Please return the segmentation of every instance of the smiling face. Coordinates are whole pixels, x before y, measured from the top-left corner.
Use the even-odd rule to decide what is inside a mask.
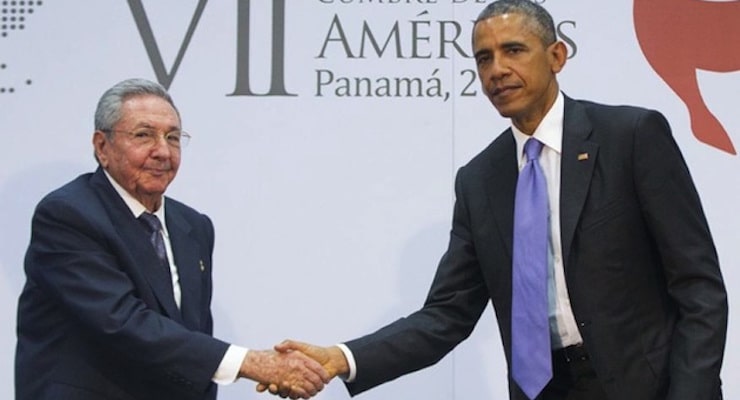
[[[180,130],[180,120],[176,111],[165,99],[152,95],[137,95],[125,99],[121,105],[119,121],[113,126],[112,132],[107,134],[99,130],[94,133],[93,140],[96,155],[102,167],[129,193],[151,211],[158,209],[165,190],[176,175],[180,162],[180,148],[170,146],[161,136],[169,132]],[[141,131],[157,132],[157,141],[150,145],[139,145],[133,140],[134,134]]]
[[[484,91],[494,106],[503,117],[511,118],[513,124],[524,133],[532,134],[556,99],[559,90],[556,75],[564,66],[567,52],[563,43],[558,41],[546,46],[529,25],[525,15],[514,13],[507,13],[476,22],[473,33],[473,48],[479,77]]]

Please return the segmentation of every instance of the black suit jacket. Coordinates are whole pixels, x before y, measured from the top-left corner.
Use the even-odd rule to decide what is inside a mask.
[[[561,233],[566,281],[574,315],[598,376],[611,400],[668,399],[716,399],[721,395],[719,377],[726,336],[727,300],[716,253],[695,187],[665,118],[657,112],[633,107],[614,107],[566,98],[561,166]],[[440,262],[424,308],[372,334],[346,343],[357,360],[357,380],[347,386],[352,395],[436,362],[469,335],[490,299],[494,307],[508,363],[511,359],[511,266],[514,195],[518,172],[515,139],[508,129],[458,172],[455,189],[456,201],[448,250]],[[519,400],[527,398],[510,378],[510,398]]]
[[[174,200],[166,198],[166,220],[182,290],[181,312],[177,308],[168,285],[169,275],[162,267],[143,227],[113,188],[100,168],[93,174],[85,174],[45,197],[36,208],[32,223],[32,235],[25,262],[27,282],[19,299],[16,363],[16,398],[20,400],[69,399],[83,400],[216,399],[216,386],[210,380],[229,345],[212,337],[211,294],[212,290],[211,261],[214,239],[213,227],[208,217]]]

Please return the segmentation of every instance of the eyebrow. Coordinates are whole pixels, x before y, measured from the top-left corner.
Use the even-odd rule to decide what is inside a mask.
[[[138,129],[142,128],[149,129],[157,129],[156,127],[147,122],[142,122],[137,124],[131,129]],[[177,130],[181,130],[181,127],[175,125],[171,125],[164,131],[169,132],[171,132]]]
[[[476,52],[475,51],[474,58],[478,59],[477,58],[480,56],[486,55],[490,55],[491,53],[492,52],[488,49],[482,49]]]
[[[501,47],[507,49],[509,49],[513,47],[527,47],[527,46],[524,42],[516,41],[509,41],[501,44]]]
[[[503,43],[498,46],[504,49],[509,49],[517,47],[529,48],[524,42],[518,41],[509,41]],[[483,48],[474,53],[474,58],[485,55],[489,55],[493,52],[487,48]]]

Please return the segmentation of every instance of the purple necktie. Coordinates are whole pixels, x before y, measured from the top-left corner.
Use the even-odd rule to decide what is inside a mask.
[[[147,228],[150,235],[150,240],[162,265],[167,268],[169,274],[169,265],[162,233],[161,234],[162,227],[161,223],[156,215],[146,212],[145,212],[140,215],[139,220],[144,223],[145,227]]]
[[[525,143],[524,150],[528,161],[519,173],[516,190],[514,218],[512,300],[512,376],[523,391],[530,399],[534,399],[552,378],[551,349],[548,316],[548,299],[547,284],[549,212],[546,182],[544,174],[537,160],[543,146],[538,140],[531,138]]]

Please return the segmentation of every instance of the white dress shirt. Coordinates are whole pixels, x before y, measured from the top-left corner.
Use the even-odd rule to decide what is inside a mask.
[[[235,381],[243,360],[249,349],[234,345],[230,345],[214,375],[212,381],[218,384],[228,384]],[[152,213],[159,218],[162,228],[162,232],[171,274],[173,291],[177,307],[180,308],[181,300],[181,288],[179,284],[179,276],[177,268],[174,262],[174,258],[170,238],[168,232],[165,215],[165,202],[162,200],[160,208]],[[129,193],[104,170],[106,176],[113,187],[131,211],[134,217],[138,218],[142,214],[148,211],[145,206]]]

